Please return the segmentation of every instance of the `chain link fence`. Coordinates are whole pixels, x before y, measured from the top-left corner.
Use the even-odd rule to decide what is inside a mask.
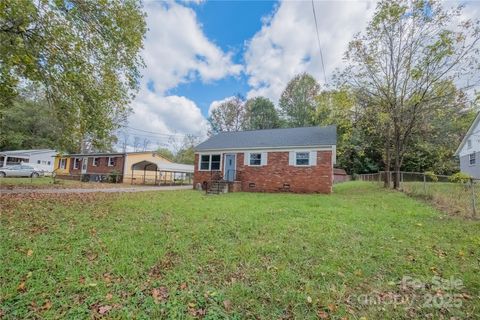
[[[421,173],[419,172],[399,172],[399,189],[409,195],[425,199],[432,203],[441,210],[454,215],[475,219],[479,217],[480,203],[480,179],[471,178],[458,180],[451,176],[434,174],[430,172]],[[368,181],[385,186],[393,187],[393,182],[395,178],[395,172],[377,172],[379,173],[357,175],[356,180]]]

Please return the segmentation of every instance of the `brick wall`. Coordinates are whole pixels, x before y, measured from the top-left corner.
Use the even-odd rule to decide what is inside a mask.
[[[110,173],[114,171],[118,172],[123,175],[124,162],[125,158],[122,156],[115,156],[115,166],[108,166],[108,157],[102,156],[98,157],[99,161],[97,166],[93,166],[93,157],[88,157],[87,174],[106,174]],[[73,169],[74,163],[74,157],[70,162],[70,173],[76,175],[81,173],[82,163],[84,158],[80,158],[78,169]]]
[[[199,155],[195,153],[194,170],[193,187],[196,188],[196,186],[199,182],[202,185],[204,181],[205,181],[209,182],[212,178],[212,173],[211,171],[202,171],[198,170],[199,164]],[[220,171],[214,171],[214,173],[213,174],[220,175],[223,173]]]
[[[269,152],[267,166],[253,167],[244,165],[244,153],[237,153],[237,180],[241,181],[242,191],[263,192],[284,192],[307,193],[331,193],[332,189],[333,170],[332,167],[332,156],[331,151],[317,151],[317,165],[308,167],[298,167],[289,165],[289,152]],[[194,185],[210,180],[210,171],[198,171],[198,153],[195,160]]]

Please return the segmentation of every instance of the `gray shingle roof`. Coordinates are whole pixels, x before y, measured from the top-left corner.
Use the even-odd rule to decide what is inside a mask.
[[[336,126],[327,126],[325,127],[311,127],[289,128],[259,130],[230,132],[222,132],[210,138],[196,147],[195,151],[201,151],[225,149],[263,148],[325,146],[336,145]]]

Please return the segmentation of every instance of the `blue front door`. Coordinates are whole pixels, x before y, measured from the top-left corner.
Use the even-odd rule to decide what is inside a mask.
[[[234,181],[235,179],[236,172],[235,171],[235,167],[236,163],[235,154],[226,154],[225,156],[224,175],[224,179],[227,181]]]

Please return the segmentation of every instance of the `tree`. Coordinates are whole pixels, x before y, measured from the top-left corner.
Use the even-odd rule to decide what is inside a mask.
[[[458,81],[471,87],[478,84],[480,28],[472,21],[459,22],[462,9],[445,10],[441,3],[433,1],[408,1],[404,0],[388,1],[384,0],[379,3],[373,17],[364,34],[358,35],[350,42],[346,57],[349,64],[344,73],[344,79],[365,102],[363,105],[367,110],[362,111],[376,121],[372,130],[383,140],[383,160],[386,172],[393,168],[395,172],[394,189],[399,186],[399,172],[406,154],[412,147],[412,138],[420,132],[422,124],[430,120],[432,114],[443,108],[442,103],[445,97],[451,95],[453,91],[449,90],[452,82]]]
[[[246,129],[250,130],[265,129],[279,128],[281,124],[277,111],[273,103],[269,99],[262,97],[257,97],[247,100],[246,105]]]
[[[1,133],[0,138],[0,149],[5,150],[44,148],[55,148],[61,135],[61,128],[55,116],[50,110],[46,101],[32,101],[26,100],[20,97],[16,97],[13,101],[14,106],[4,111],[3,116],[0,120]]]
[[[283,116],[287,122],[287,126],[295,127],[308,126],[314,124],[314,118],[316,102],[315,99],[319,93],[320,87],[316,80],[310,75],[305,72],[294,77],[287,85],[280,98],[279,105]]]
[[[140,2],[131,0],[85,1],[55,1],[5,0],[0,3],[0,118],[6,110],[15,107],[13,101],[25,83],[33,85],[42,90],[45,98],[63,129],[63,135],[68,139],[75,136],[78,150],[86,137],[95,145],[101,145],[104,139],[111,137],[112,131],[119,127],[129,111],[128,104],[138,87],[141,67],[143,63],[139,55],[146,29],[145,18]]]
[[[208,120],[210,124],[210,134],[214,134],[219,132],[230,131],[238,131],[243,130],[246,126],[246,110],[244,98],[240,95],[236,95],[236,96],[221,103],[213,109],[210,116]]]
[[[161,156],[167,159],[167,160],[174,161],[175,157],[171,150],[170,150],[167,148],[159,148],[156,152]]]
[[[174,151],[175,156],[174,157],[174,161],[178,163],[187,164],[193,164],[194,162],[195,152],[194,147],[199,143],[199,139],[197,136],[190,134],[186,134],[181,139],[176,136],[172,136],[170,139],[170,144]]]
[[[458,162],[454,157],[455,146],[458,146],[474,119],[476,114],[476,110],[470,107],[467,98],[463,92],[457,90],[452,82],[450,85],[451,94],[445,96],[442,103],[444,107],[431,114],[428,120],[421,124],[419,130],[419,134],[412,137],[412,146],[405,154],[402,170],[419,172],[432,171],[439,174],[450,175],[458,171]]]

